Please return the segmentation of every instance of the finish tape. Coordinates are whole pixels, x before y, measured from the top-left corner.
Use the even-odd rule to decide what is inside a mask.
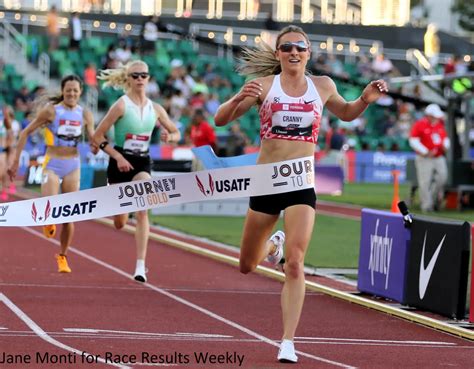
[[[26,200],[0,204],[0,226],[37,226],[66,223],[106,217],[120,214],[185,203],[211,200],[235,198],[282,193],[305,189],[314,188],[314,157],[304,157],[296,159],[274,163],[208,170],[158,177],[145,180],[122,183],[69,193]]]

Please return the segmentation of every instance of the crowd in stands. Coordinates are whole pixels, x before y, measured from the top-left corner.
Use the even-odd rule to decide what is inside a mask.
[[[76,13],[72,15],[69,35],[58,35],[55,30],[56,11],[51,9],[47,29],[48,44],[36,35],[28,41],[39,43],[39,51],[50,53],[52,75],[59,77],[68,73],[75,73],[83,77],[86,87],[99,89],[99,107],[106,110],[120,93],[109,89],[102,90],[97,80],[98,70],[114,68],[131,60],[142,59],[150,66],[151,77],[147,93],[150,98],[161,103],[182,133],[182,144],[193,144],[192,123],[198,113],[216,135],[214,146],[220,155],[227,155],[242,151],[225,144],[235,135],[240,137],[230,146],[259,145],[259,127],[258,114],[255,108],[232,127],[226,128],[214,127],[213,118],[220,103],[236,92],[236,88],[241,85],[242,78],[234,73],[234,62],[227,59],[198,55],[190,40],[167,39],[159,37],[166,28],[156,16],[147,18],[142,26],[141,36],[135,39],[125,30],[114,38],[105,36],[82,39],[80,35],[80,16]],[[325,112],[322,121],[319,144],[321,150],[327,150],[330,137],[335,130],[344,138],[344,149],[351,148],[358,150],[374,150],[409,151],[408,139],[411,126],[422,114],[424,106],[387,95],[368,108],[364,115],[350,122],[342,122]],[[346,60],[336,55],[313,52],[314,59],[310,67],[312,74],[327,74],[334,78],[341,94],[347,101],[359,97],[364,80],[396,76],[398,72],[393,63],[381,53],[375,57],[361,55],[355,60]],[[18,121],[27,120],[35,97],[44,90],[32,81],[25,81],[13,71],[15,66],[0,60],[0,83],[4,86],[0,92],[0,100],[13,105]],[[467,65],[461,57],[453,56],[452,60],[439,68],[444,68],[444,73],[463,73],[473,69],[473,64]],[[422,98],[419,85],[408,87],[401,86],[390,86],[391,91],[416,98]],[[159,136],[155,134],[153,138],[157,141]],[[4,91],[6,85],[10,91]]]

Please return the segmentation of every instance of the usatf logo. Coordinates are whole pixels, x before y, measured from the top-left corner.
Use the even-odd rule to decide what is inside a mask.
[[[195,176],[197,184],[199,189],[206,197],[211,196],[216,192],[224,192],[243,191],[247,190],[250,185],[250,178],[240,178],[234,179],[216,180],[215,182],[210,174],[208,176],[208,187],[205,187],[203,183],[197,175]]]
[[[208,174],[208,180],[209,188],[205,188],[203,184],[197,175],[195,176],[198,187],[202,194],[203,193],[206,198],[209,194],[211,197],[214,193],[215,188],[214,187],[214,182],[212,177],[211,174]]]
[[[46,221],[49,216],[50,216],[52,208],[51,207],[50,201],[48,200],[43,214],[38,216],[38,211],[36,207],[35,202],[33,202],[31,210],[31,216],[35,223],[39,221],[42,222]]]
[[[33,202],[31,210],[31,216],[35,223],[40,222],[45,222],[50,216],[55,219],[60,218],[65,218],[73,216],[82,215],[90,213],[97,207],[97,200],[86,201],[79,203],[63,205],[55,207],[52,207],[50,202],[48,199],[44,212],[40,214],[34,202]]]

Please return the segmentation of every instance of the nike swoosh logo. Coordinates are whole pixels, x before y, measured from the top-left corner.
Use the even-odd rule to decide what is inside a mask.
[[[420,264],[419,281],[419,293],[420,299],[423,299],[434,268],[442,246],[444,243],[446,237],[446,233],[440,242],[436,250],[428,264],[426,268],[424,267],[425,261],[425,248],[427,232],[425,234]]]
[[[304,104],[309,104],[317,100],[318,99],[314,99],[309,101],[303,100],[304,102]]]

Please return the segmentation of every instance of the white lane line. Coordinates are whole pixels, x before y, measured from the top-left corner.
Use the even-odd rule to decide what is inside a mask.
[[[46,332],[51,336],[57,338],[81,339],[102,340],[121,340],[133,342],[134,341],[157,341],[172,342],[179,341],[204,343],[202,342],[217,343],[231,342],[234,343],[258,343],[262,341],[254,338],[215,338],[176,336],[172,337],[160,336],[129,335],[125,334],[108,334],[82,333]],[[463,349],[474,350],[474,346],[444,345],[434,344],[390,343],[351,342],[343,341],[326,341],[322,340],[314,341],[295,340],[295,343],[307,345],[317,345],[372,346],[399,347],[414,347],[426,349],[427,348],[458,350]],[[1,331],[0,337],[37,337],[36,333],[29,331]]]
[[[79,328],[62,328],[66,332],[92,333],[107,333],[118,334],[139,335],[154,336],[177,337],[185,337],[208,338],[231,338],[234,336],[213,334],[197,333],[177,332],[175,333],[157,333],[139,332],[133,331],[111,330],[101,329]]]
[[[234,328],[272,346],[279,347],[280,344],[239,324],[225,318],[185,299],[171,293],[161,288],[155,286],[149,283],[141,284],[169,298],[193,309],[198,311],[207,316],[221,322]],[[79,250],[74,247],[69,247],[69,251],[77,254],[90,261],[114,272],[132,281],[133,277],[128,273],[88,254]],[[327,359],[304,352],[300,351],[295,351],[301,356],[303,356],[313,360],[322,362],[339,367],[347,369],[355,369],[357,368],[340,362]],[[20,227],[25,231],[47,241],[59,246],[60,242],[54,239],[44,237],[43,234],[27,227]]]
[[[456,345],[456,343],[447,342],[427,341],[421,341],[399,340],[386,340],[364,339],[338,338],[316,337],[295,337],[295,341],[296,340],[312,341],[310,340],[319,341],[333,341],[356,342],[360,342],[383,343],[387,343],[410,344],[418,344],[439,345]]]
[[[86,355],[91,355],[86,352],[79,350],[64,344],[51,337],[39,326],[30,318],[18,307],[4,294],[0,292],[0,300],[21,320],[40,338],[49,343],[61,349],[71,352],[80,356],[84,353]],[[125,366],[108,362],[98,356],[97,360],[103,363],[121,368],[130,368]]]

